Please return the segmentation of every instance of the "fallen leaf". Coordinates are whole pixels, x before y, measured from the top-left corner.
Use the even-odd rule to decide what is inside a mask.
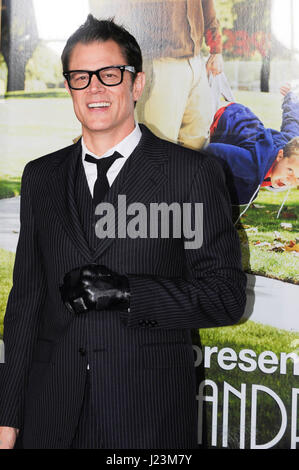
[[[287,211],[283,211],[285,212],[282,212],[281,216],[283,217],[281,218],[292,219],[297,219],[297,214],[296,216],[295,212]]]
[[[292,251],[299,252],[299,244],[289,243],[289,244],[285,246],[285,250],[288,251]]]

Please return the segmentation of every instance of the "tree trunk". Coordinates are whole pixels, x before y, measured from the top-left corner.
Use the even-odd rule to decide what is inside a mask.
[[[2,0],[3,7],[1,21],[1,50],[8,68],[8,76],[7,91],[25,90],[25,68],[28,60],[31,56],[38,42],[38,35],[32,0]]]
[[[9,58],[7,62],[8,73],[7,82],[7,90],[8,92],[20,90],[25,90],[25,69],[26,65],[25,56],[22,54],[18,55],[15,51],[11,50],[10,53]]]
[[[269,84],[270,76],[270,57],[269,55],[262,57],[262,64],[260,78],[260,91],[263,92],[269,92],[269,88],[270,88]]]

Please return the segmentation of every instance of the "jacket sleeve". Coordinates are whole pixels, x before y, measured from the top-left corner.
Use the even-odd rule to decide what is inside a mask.
[[[299,136],[299,100],[297,96],[293,93],[289,92],[285,97],[282,104],[282,120],[281,131],[286,139],[288,141],[297,136]]]
[[[210,54],[222,53],[222,40],[219,22],[217,18],[214,4],[214,0],[202,0],[202,4],[204,19],[204,30],[205,40],[210,49]]]
[[[190,203],[203,203],[203,242],[200,248],[188,249],[185,241],[185,254],[187,270],[191,273],[189,279],[177,278],[168,279],[164,278],[128,275],[131,288],[131,304],[127,327],[152,326],[160,328],[200,328],[222,326],[236,323],[242,316],[245,306],[246,298],[245,294],[246,282],[246,277],[242,270],[239,238],[232,222],[231,207],[223,173],[215,159],[211,157],[204,160],[200,169],[195,175],[190,193]]]
[[[38,327],[39,313],[45,297],[46,285],[36,234],[36,230],[30,197],[30,173],[29,164],[25,167],[22,179],[21,192],[21,203],[20,216],[21,226],[15,261],[13,277],[13,286],[10,293],[4,319],[4,329],[5,363],[0,365],[0,426],[6,426],[20,428],[22,424],[23,403],[27,377]]]

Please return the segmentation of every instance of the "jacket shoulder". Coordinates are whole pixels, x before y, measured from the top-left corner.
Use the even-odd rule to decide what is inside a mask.
[[[81,146],[79,142],[58,150],[30,161],[25,165],[22,177],[22,181],[26,180],[34,182],[34,184],[43,183],[60,165],[62,165],[74,156],[74,154],[80,152]]]
[[[179,168],[183,171],[188,170],[195,173],[199,171],[205,172],[209,168],[218,173],[223,171],[221,163],[218,160],[214,155],[212,155],[204,149],[199,150],[195,150],[181,146],[177,144],[165,141],[165,149],[169,157],[169,164]]]
[[[145,132],[146,139],[144,141],[147,151],[152,154],[154,160],[156,154],[165,156],[170,166],[185,169],[192,168],[195,172],[206,165],[210,164],[220,168],[221,166],[216,158],[204,150],[196,150],[188,148],[161,138],[152,133],[146,126],[142,125],[141,126],[142,131]]]

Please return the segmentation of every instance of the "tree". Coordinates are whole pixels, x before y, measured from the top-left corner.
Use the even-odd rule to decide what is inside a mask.
[[[1,35],[1,51],[4,57],[8,70],[7,91],[25,90],[25,70],[26,64],[38,44],[38,35],[32,0],[2,0]]]
[[[225,16],[225,21],[221,21],[224,34],[227,38],[224,44],[224,52],[227,57],[237,57],[250,60],[257,52],[262,56],[262,64],[260,78],[260,87],[261,91],[269,91],[270,66],[271,54],[271,44],[272,40],[271,31],[271,0],[228,0],[230,1],[217,0],[216,3],[220,11],[221,16]]]
[[[263,48],[259,50],[262,57],[262,65],[260,78],[261,80],[261,92],[269,92],[270,65],[271,55],[271,0],[244,0],[235,3],[233,7],[237,16],[233,27],[238,30],[245,31],[248,33],[249,37],[258,37],[259,33],[263,35],[264,41]]]

